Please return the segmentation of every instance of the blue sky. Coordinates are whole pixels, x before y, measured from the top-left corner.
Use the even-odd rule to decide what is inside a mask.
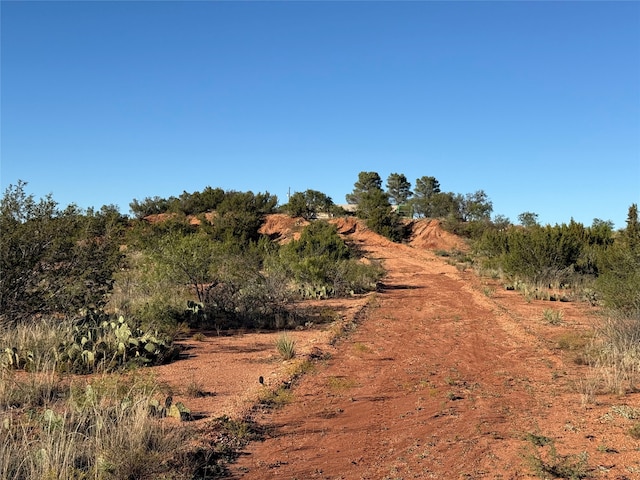
[[[589,225],[597,217],[623,228],[630,203],[640,203],[640,2],[0,2],[1,28],[1,187],[27,180],[27,191],[39,198],[49,193],[63,206],[73,202],[82,207],[116,204],[127,214],[131,200],[154,196],[167,197],[210,187],[277,194],[283,204],[289,192],[316,189],[342,204],[361,171],[377,171],[385,182],[390,173],[404,173],[411,182],[424,175],[437,177],[443,190],[463,194],[483,189],[494,203],[494,213],[508,216],[514,223],[521,212],[537,212],[542,223],[567,223],[571,218]]]

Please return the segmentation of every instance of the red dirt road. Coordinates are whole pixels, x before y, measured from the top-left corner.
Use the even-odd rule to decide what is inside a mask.
[[[229,469],[234,479],[482,479],[586,478],[625,480],[640,479],[640,442],[629,435],[629,429],[640,422],[640,394],[595,395],[595,372],[576,362],[598,319],[597,310],[587,304],[524,300],[523,295],[448,262],[429,249],[449,250],[463,246],[461,240],[441,230],[436,222],[417,222],[409,245],[393,244],[351,220],[336,220],[340,233],[363,249],[369,258],[382,260],[388,273],[381,291],[361,298],[318,302],[338,312],[340,319],[330,325],[317,325],[290,333],[298,343],[298,359],[315,350],[329,355],[293,385],[290,403],[280,410],[261,411],[253,407],[267,391],[277,389],[296,367],[296,362],[282,362],[273,344],[280,333],[239,332],[227,337],[208,331],[202,341],[188,340],[189,358],[155,369],[159,380],[169,385],[175,400],[182,400],[200,420],[194,423],[207,435],[207,420],[222,415],[241,418],[248,414],[268,432],[264,441],[251,443]],[[263,232],[284,241],[295,236],[306,223],[278,215],[268,218]],[[357,328],[330,345],[339,325],[348,322],[357,317]],[[551,325],[542,318],[546,309],[563,312],[561,325]],[[264,376],[266,386],[259,385],[258,376]]]
[[[267,440],[251,444],[231,470],[235,478],[246,480],[275,478],[298,479],[407,479],[411,478],[466,479],[485,478],[506,479],[535,478],[530,462],[535,456],[545,461],[548,468],[561,464],[571,465],[576,473],[580,467],[578,453],[587,452],[583,469],[595,478],[640,479],[640,443],[626,433],[634,422],[615,414],[615,406],[639,407],[638,394],[621,397],[598,397],[598,403],[585,402],[587,368],[574,363],[576,352],[558,349],[559,338],[578,339],[590,327],[595,312],[582,304],[535,301],[527,304],[521,294],[506,291],[468,271],[461,271],[423,248],[394,244],[362,230],[349,233],[371,257],[381,259],[388,271],[383,291],[372,296],[358,328],[330,350],[331,358],[301,380],[294,389],[292,402],[279,411],[258,414],[256,420],[270,431]],[[550,326],[543,321],[543,310],[550,308],[563,311],[564,326]],[[558,456],[551,459],[548,446],[535,446],[531,438],[553,438]]]

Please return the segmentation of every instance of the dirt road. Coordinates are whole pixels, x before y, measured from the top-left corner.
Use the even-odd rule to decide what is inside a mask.
[[[615,406],[639,407],[638,394],[616,397],[599,396],[597,402],[587,401],[587,368],[574,362],[596,312],[584,304],[535,301],[527,303],[521,295],[446,262],[431,251],[414,246],[392,244],[370,233],[355,231],[350,235],[371,257],[382,259],[388,272],[382,291],[373,295],[357,329],[329,349],[330,359],[317,365],[316,371],[303,377],[293,391],[293,400],[281,410],[259,414],[255,420],[269,429],[267,440],[250,444],[237,463],[230,467],[235,479],[407,479],[411,478],[468,479],[484,478],[507,479],[533,478],[563,471],[611,479],[640,478],[640,443],[626,434],[633,421],[616,414]],[[545,308],[563,311],[563,325],[555,326],[543,322]]]

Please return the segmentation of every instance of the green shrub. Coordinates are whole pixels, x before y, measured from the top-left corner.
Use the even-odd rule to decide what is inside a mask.
[[[385,274],[383,267],[378,262],[366,263],[354,260],[348,260],[337,263],[333,271],[332,284],[333,291],[336,296],[344,296],[356,294],[360,294],[375,290],[379,282]]]
[[[291,242],[283,248],[285,254],[289,253],[301,258],[307,258],[324,257],[331,261],[336,261],[349,259],[352,255],[349,248],[342,238],[338,235],[336,226],[322,220],[311,223],[302,231],[299,239]]]
[[[154,256],[146,252],[129,248],[125,256],[125,267],[114,275],[114,285],[106,310],[130,319],[144,329],[156,329],[160,331],[170,331],[184,314],[184,305],[193,296],[183,284],[176,284],[176,278],[171,276],[166,266],[156,260]]]
[[[588,228],[579,223],[572,221],[568,224],[542,226],[533,224],[526,228],[513,226],[502,230],[491,228],[485,230],[482,235],[474,244],[475,252],[487,259],[486,265],[501,268],[507,275],[535,285],[562,284],[574,283],[577,276],[596,275],[598,270],[594,253],[605,249],[611,244],[611,231],[599,225]]]
[[[304,228],[298,241],[294,240],[282,247],[277,255],[272,256],[268,262],[268,277],[278,272],[294,284],[300,296],[304,298],[322,298],[360,293],[375,289],[377,282],[384,273],[379,264],[366,264],[357,259],[352,251],[338,234],[335,226],[323,221],[317,221]]]
[[[13,323],[39,315],[74,315],[81,309],[100,310],[104,305],[112,286],[112,275],[118,266],[120,258],[119,250],[125,220],[114,207],[104,207],[99,211],[83,211],[72,205],[62,211],[50,195],[37,202],[32,195],[27,195],[25,191],[26,182],[19,182],[17,186],[9,186],[0,201],[0,282],[0,321]]]
[[[257,241],[260,237],[259,230],[263,222],[264,215],[272,213],[277,203],[277,197],[268,193],[238,192],[230,191],[225,193],[224,198],[217,207],[215,217],[209,233],[216,240],[222,242],[230,242],[243,247],[247,246],[251,242]]]
[[[288,203],[281,208],[293,217],[301,217],[307,220],[312,220],[316,218],[319,213],[331,213],[334,207],[332,199],[321,192],[309,189],[304,192],[296,192],[290,196]]]
[[[628,314],[640,314],[640,247],[637,252],[622,242],[618,242],[611,247],[602,251],[599,256],[600,273],[596,281],[596,287],[606,306],[612,309]]]

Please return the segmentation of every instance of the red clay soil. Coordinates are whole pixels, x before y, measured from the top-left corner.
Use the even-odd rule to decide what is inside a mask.
[[[572,478],[583,472],[591,478],[640,479],[640,441],[629,435],[629,429],[640,422],[640,394],[594,395],[593,371],[576,361],[598,319],[597,310],[586,304],[527,300],[519,293],[505,290],[501,285],[456,266],[431,251],[463,247],[460,240],[442,231],[436,223],[419,224],[409,245],[394,244],[362,227],[353,219],[336,221],[338,228],[370,258],[382,261],[388,273],[381,291],[357,298],[322,303],[338,312],[339,318],[331,325],[312,326],[290,333],[297,340],[301,357],[313,350],[329,356],[294,384],[290,403],[279,410],[262,411],[251,408],[266,390],[277,388],[295,368],[296,360],[282,363],[273,345],[279,333],[247,333],[218,337],[213,333],[200,342],[190,340],[190,358],[158,369],[159,375],[204,420],[224,414],[239,417],[249,414],[268,431],[265,441],[250,443],[236,463],[229,466],[234,479],[407,479],[411,478],[480,479]],[[357,328],[330,345],[340,324],[357,318]],[[546,308],[563,312],[562,324],[552,326],[542,318]],[[208,396],[195,398],[193,386]],[[265,376],[267,387],[257,383],[259,375]],[[539,446],[547,440],[554,442],[555,458],[550,444]]]

